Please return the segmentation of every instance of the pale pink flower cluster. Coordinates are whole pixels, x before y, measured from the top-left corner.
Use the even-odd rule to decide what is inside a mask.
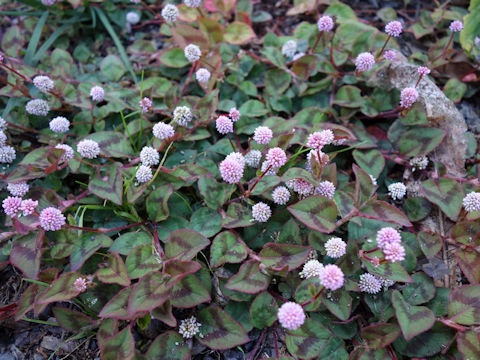
[[[91,96],[93,101],[97,102],[101,102],[105,99],[104,98],[105,93],[103,88],[99,86],[95,86],[91,88],[90,92],[90,96]]]
[[[282,186],[278,186],[273,190],[272,195],[273,202],[279,205],[283,205],[287,204],[290,198],[290,192],[286,187]]]
[[[339,289],[343,286],[344,282],[344,275],[342,270],[336,265],[332,264],[327,264],[329,265],[325,265],[319,276],[320,278],[320,283],[327,289],[334,291]]]
[[[16,196],[22,197],[28,193],[29,189],[29,185],[25,182],[21,182],[17,183],[10,183],[7,185],[7,189],[10,193],[11,195]]]
[[[64,117],[60,116],[53,118],[49,123],[49,126],[52,131],[56,133],[64,133],[68,131],[69,129],[70,124],[69,120]]]
[[[271,209],[270,209],[269,205],[266,204],[262,202],[260,202],[252,206],[252,215],[253,219],[259,222],[267,222],[270,217],[271,217],[272,213]]]
[[[225,134],[232,133],[233,131],[233,123],[230,119],[229,117],[222,115],[217,118],[216,123],[216,127],[217,131],[221,134]]]
[[[22,201],[21,197],[15,197],[9,196],[3,200],[2,205],[4,211],[6,215],[13,217],[17,214],[20,209]]]
[[[294,302],[286,302],[279,308],[278,313],[278,319],[281,325],[285,328],[289,330],[295,330],[302,326],[306,318],[305,314],[303,310],[302,306]]]
[[[289,184],[293,191],[301,195],[306,196],[310,194],[313,190],[313,185],[309,182],[301,178],[297,178],[290,181]]]
[[[153,177],[153,175],[152,171],[150,167],[143,164],[138,167],[138,168],[135,175],[138,182],[141,183],[146,183],[150,181]]]
[[[377,244],[380,249],[384,249],[387,244],[397,243],[401,243],[401,236],[399,232],[395,229],[391,227],[387,227],[380,229],[377,233],[376,238]]]
[[[38,205],[38,201],[35,201],[31,199],[25,199],[27,200],[22,200],[21,207],[20,205],[20,210],[22,211],[25,216],[30,215],[34,213],[36,208]]]
[[[88,139],[84,139],[77,144],[77,150],[80,155],[88,159],[93,159],[97,157],[100,153],[100,148],[98,143],[92,140]]]
[[[191,44],[190,44],[186,46],[184,50],[184,54],[187,59],[190,63],[193,63],[199,60],[202,54],[200,49],[197,45]]]
[[[320,274],[324,267],[317,259],[311,259],[305,263],[302,270],[299,274],[300,277],[303,278],[307,279],[320,276]]]
[[[453,32],[459,32],[463,30],[463,26],[464,27],[462,22],[458,20],[455,20],[454,22],[453,20],[449,26],[449,29]]]
[[[315,132],[309,135],[306,146],[312,148],[321,150],[324,146],[329,144],[333,142],[334,138],[334,133],[329,129],[325,130],[323,130],[319,132]]]
[[[331,182],[327,180],[320,182],[318,186],[314,188],[314,194],[316,195],[320,195],[326,197],[331,200],[333,198],[336,189],[334,184]]]
[[[273,136],[273,133],[271,129],[265,126],[260,126],[255,129],[254,133],[253,140],[259,144],[266,145],[270,142]]]
[[[174,128],[170,125],[162,122],[158,122],[160,123],[155,124],[152,130],[154,136],[160,140],[164,140],[173,137],[175,133]]]
[[[399,243],[389,243],[391,244],[387,244],[384,248],[383,251],[385,255],[385,259],[392,262],[403,261],[405,258],[405,250],[403,246]]]
[[[245,165],[245,161],[244,157],[240,154],[237,153],[233,153],[229,155],[220,163],[219,168],[222,179],[226,182],[232,184],[238,183],[243,176],[244,169]],[[237,156],[237,154],[241,156]]]
[[[369,52],[364,52],[362,53],[361,53],[357,56],[355,61],[356,69],[359,72],[363,72],[371,70],[373,66],[375,63],[375,59],[373,55]]]
[[[203,83],[208,83],[209,80],[211,76],[211,72],[204,68],[200,68],[196,73],[196,78],[198,82]]]
[[[229,115],[231,119],[234,123],[238,121],[239,120],[241,115],[239,110],[238,110],[234,107],[230,109],[229,114]]]
[[[324,15],[317,21],[318,30],[324,32],[329,32],[333,29],[334,25],[334,21],[333,20],[330,16],[326,15]]]
[[[81,276],[74,281],[73,286],[78,292],[83,292],[87,290],[87,280]]]
[[[139,102],[139,106],[141,107],[142,111],[142,113],[146,113],[150,111],[152,109],[153,103],[151,99],[146,97],[143,97]]]
[[[172,23],[176,22],[179,14],[178,8],[175,5],[171,4],[167,4],[162,10],[161,15],[167,23],[171,24]]]
[[[476,192],[471,192],[465,196],[462,203],[464,208],[468,212],[475,212],[480,211],[480,193]]]
[[[64,154],[60,157],[60,161],[68,161],[74,158],[74,152],[73,148],[68,145],[64,144],[58,144],[54,147],[57,149],[61,149],[64,150]]]
[[[397,53],[395,50],[393,50],[389,49],[391,50],[386,50],[383,55],[383,57],[387,60],[393,61],[396,57]]]
[[[269,149],[266,155],[266,161],[268,165],[274,167],[272,168],[277,168],[281,167],[286,164],[287,160],[287,156],[285,152],[285,151],[278,147],[277,147]]]
[[[425,66],[421,66],[419,67],[418,67],[417,71],[420,76],[425,76],[429,74],[431,73],[429,72],[431,72],[429,68]]]
[[[381,291],[382,287],[382,281],[373,275],[369,273],[365,273],[361,275],[360,274],[360,279],[358,285],[361,291],[364,292],[371,294],[375,294]]]
[[[47,207],[41,211],[39,218],[40,225],[44,230],[49,231],[55,231],[60,230],[63,225],[65,225],[65,216],[61,212],[61,211],[53,207]]]
[[[409,108],[417,101],[418,97],[418,93],[416,89],[411,87],[407,88],[406,88],[401,91],[401,95],[400,106],[405,109]]]
[[[345,255],[346,251],[347,244],[340,238],[336,237],[331,237],[325,244],[326,255],[332,258],[339,258],[344,255]]]
[[[388,23],[385,28],[385,32],[389,35],[393,37],[397,37],[401,34],[403,30],[402,25],[399,21],[392,21]]]

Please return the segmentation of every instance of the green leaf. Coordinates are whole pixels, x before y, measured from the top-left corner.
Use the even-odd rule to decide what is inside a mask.
[[[124,320],[130,319],[128,312],[128,301],[132,291],[131,287],[125,288],[115,295],[111,300],[106,303],[97,316],[104,318],[112,318]]]
[[[461,249],[457,249],[455,253],[458,264],[465,276],[471,284],[476,284],[480,283],[480,254],[476,251],[465,250]]]
[[[222,227],[230,229],[234,228],[243,227],[248,227],[254,225],[251,221],[251,210],[244,206],[238,203],[231,203],[228,208],[226,215],[223,216],[222,221]]]
[[[407,300],[407,302],[413,305],[417,305],[425,303],[429,301],[434,298],[436,289],[433,283],[432,279],[422,272],[419,272],[412,275],[413,282],[406,285],[402,291],[403,295]]]
[[[311,196],[292,205],[288,206],[287,210],[306,226],[314,230],[324,233],[331,233],[336,227],[334,222],[337,216],[337,208],[334,202],[327,198],[320,196]]]
[[[42,295],[38,298],[37,302],[40,304],[48,304],[54,302],[64,301],[69,300],[74,297],[78,295],[80,291],[76,289],[73,285],[76,279],[82,276],[75,272],[67,272],[63,274],[50,285]]]
[[[323,294],[322,298],[322,302],[331,313],[341,320],[348,320],[352,309],[352,299],[348,292],[343,290],[339,290],[331,293],[330,295]]]
[[[249,338],[244,328],[239,323],[232,319],[230,315],[217,306],[211,306],[201,310],[198,314],[197,319],[202,325],[200,330],[202,337],[197,336],[197,340],[203,344],[214,350],[223,350],[235,347],[248,342]]]
[[[130,281],[126,267],[121,257],[118,253],[114,252],[110,253],[109,266],[98,270],[96,274],[99,281],[110,284],[114,283],[118,284],[122,286],[130,286]]]
[[[128,255],[132,249],[140,245],[145,245],[143,244],[151,245],[153,240],[151,234],[141,231],[134,231],[136,232],[131,232],[123,234],[114,240],[113,245],[109,248],[109,252],[117,252],[122,255]]]
[[[446,178],[441,178],[437,180],[429,180],[423,181],[421,185],[425,196],[429,201],[437,205],[452,221],[456,221],[461,209],[464,196],[463,188],[459,183],[452,179]]]
[[[287,330],[285,339],[288,351],[295,357],[302,359],[310,359],[314,358],[321,359],[327,358],[323,354],[327,354],[340,345],[338,341],[334,340],[335,338],[320,322],[307,318],[302,326],[295,331]]]
[[[280,51],[280,50],[274,47],[264,47],[261,51],[261,53],[265,55],[272,64],[282,69],[286,68],[285,62],[285,58],[281,52]]]
[[[463,325],[480,325],[480,285],[467,285],[455,289],[449,294],[448,313],[450,320]]]
[[[246,24],[241,22],[236,21],[229,24],[226,28],[224,34],[224,38],[229,44],[239,45],[247,43],[251,40],[256,37],[256,36],[253,30],[250,26]]]
[[[222,216],[216,211],[207,207],[203,207],[194,212],[191,218],[189,227],[194,230],[206,237],[211,237],[217,234],[221,229]]]
[[[166,50],[161,52],[158,58],[159,62],[165,65],[172,68],[183,68],[189,64],[188,58],[187,60],[185,56],[183,50],[179,48],[169,48]]]
[[[425,198],[417,197],[408,197],[404,202],[403,209],[408,217],[410,221],[419,221],[423,219],[430,213],[431,209],[431,205]]]
[[[85,261],[89,258],[99,249],[103,247],[110,247],[112,244],[112,240],[107,236],[103,234],[99,233],[85,233],[80,239],[76,240],[70,259],[71,269],[75,271],[79,270],[83,265]]]
[[[464,23],[464,29],[460,33],[460,42],[463,49],[472,56],[478,56],[479,52],[478,48],[475,44],[475,39],[480,33],[480,25],[478,21],[480,17],[480,2],[477,0],[470,1],[469,10],[470,13],[466,15],[463,19]]]
[[[101,72],[105,75],[108,80],[113,81],[117,81],[121,79],[125,72],[125,68],[121,60],[118,56],[114,55],[108,55],[102,60],[100,64],[100,68]]]
[[[133,155],[133,151],[130,144],[128,140],[124,135],[119,132],[111,131],[103,131],[90,134],[87,138],[97,142],[100,148],[102,155],[109,157],[117,157],[121,158],[126,157]]]
[[[156,253],[155,253],[151,244],[144,244],[136,247],[132,250],[126,259],[125,264],[130,279],[134,279],[139,278],[150,272],[158,270],[161,268],[161,262]]]
[[[265,84],[268,94],[282,94],[287,90],[290,85],[291,79],[291,75],[285,71],[280,69],[273,69],[266,72],[265,79]]]
[[[311,250],[310,247],[286,244],[266,243],[258,255],[261,259],[262,264],[273,269],[278,270],[288,267],[287,271],[295,269],[303,265],[308,257]]]
[[[254,294],[262,291],[266,289],[270,282],[270,276],[264,273],[260,268],[260,262],[253,260],[249,260],[251,261],[244,262],[240,268],[237,274],[236,274],[230,278],[225,287],[230,290],[238,291],[244,293],[250,294]]]
[[[402,155],[406,157],[412,157],[426,155],[437,147],[443,140],[445,135],[444,131],[436,128],[422,127],[416,127],[415,129],[405,132],[401,137],[399,141],[399,150]]]
[[[22,35],[22,31],[20,27],[15,25],[8,28],[3,34],[2,39],[1,46],[7,55],[18,59],[20,51],[23,47],[24,41],[24,36]]]
[[[173,193],[173,188],[171,184],[166,184],[161,186],[156,189],[147,197],[146,204],[147,212],[150,220],[158,222],[162,221],[168,218],[170,214],[168,206],[168,201],[170,197]]]
[[[267,114],[267,110],[264,104],[261,102],[257,100],[249,100],[242,104],[242,105],[239,109],[240,113],[245,116],[252,117],[259,117]]]
[[[10,263],[22,271],[25,277],[32,279],[37,279],[40,267],[42,253],[41,246],[44,236],[40,230],[36,234],[32,233],[14,240],[10,252]]]
[[[199,304],[212,301],[209,292],[197,276],[193,274],[189,274],[183,278],[176,284],[173,287],[171,291],[171,304],[177,308],[191,308],[196,306]]]
[[[433,258],[442,248],[443,241],[439,235],[433,233],[429,233],[422,231],[418,233],[417,237],[420,248],[427,258]]]
[[[360,208],[372,198],[375,193],[376,187],[373,183],[371,178],[369,174],[353,163],[352,168],[355,174],[356,179],[355,183],[354,202],[356,207]]]
[[[155,308],[160,306],[170,298],[171,288],[174,284],[169,285],[170,276],[169,275],[157,272],[151,272],[143,277],[133,288],[128,301],[128,316],[132,318],[143,312],[152,310]]]
[[[316,56],[312,55],[305,55],[295,61],[292,67],[292,71],[303,80],[308,80],[308,79],[317,65],[318,58]]]
[[[272,295],[267,292],[261,292],[255,299],[252,303],[250,309],[250,317],[252,325],[259,329],[263,329],[266,327],[270,327],[275,322],[277,318],[278,306],[275,300]]]
[[[214,268],[218,267],[226,263],[240,263],[248,256],[248,249],[244,242],[234,232],[228,231],[220,232],[214,239],[210,251],[210,266]]]
[[[132,360],[134,357],[135,347],[135,343],[131,331],[131,327],[127,326],[121,331],[112,337],[106,339],[100,346],[101,354],[101,358],[104,360],[115,360],[119,359],[126,360]]]
[[[365,327],[361,330],[361,335],[363,339],[367,342],[369,348],[377,349],[386,347],[394,341],[400,334],[400,329],[397,324],[383,323],[379,323],[381,324],[376,324]]]
[[[187,343],[178,332],[172,331],[168,331],[163,333],[159,336],[153,341],[145,355],[146,359],[151,360],[165,359],[174,360],[187,360],[191,359],[190,350]]]
[[[459,332],[458,331],[456,340],[457,340],[458,351],[463,355],[463,359],[474,359],[479,357],[480,351],[480,339],[477,332],[473,330],[467,330],[469,331]]]
[[[45,11],[39,19],[34,29],[29,43],[26,51],[24,60],[25,64],[33,66],[36,64],[32,60],[36,49],[38,45],[42,32],[44,26],[48,16],[49,12]]]
[[[392,294],[392,303],[395,310],[395,313],[404,337],[407,341],[431,328],[435,321],[435,316],[431,310],[423,306],[413,306],[406,302],[398,290],[394,290]]]
[[[108,168],[108,172],[106,174],[100,175],[100,173],[96,173],[96,175],[91,177],[88,187],[89,191],[101,198],[107,200],[111,201],[116,204],[121,205],[123,204],[123,177],[120,171],[121,163],[115,163],[112,167]]]
[[[68,331],[73,332],[78,332],[86,328],[93,327],[97,322],[84,314],[80,312],[63,307],[53,307],[52,310],[57,321],[60,326]]]
[[[375,149],[370,149],[366,150],[354,150],[352,154],[355,160],[360,167],[367,173],[371,175],[376,178],[378,178],[383,169],[385,165],[385,160],[381,152]]]
[[[170,301],[166,301],[165,303],[158,307],[152,310],[150,313],[152,317],[153,318],[157,319],[163,322],[167,325],[171,327],[176,327],[177,325],[177,321],[175,317],[172,312],[172,306]]]
[[[359,216],[364,218],[377,220],[394,223],[407,227],[413,226],[412,225],[406,216],[406,215],[395,207],[386,202],[377,200],[370,201],[363,207],[360,210]]]
[[[460,101],[465,94],[467,90],[467,85],[459,80],[455,78],[450,78],[445,85],[443,90],[445,94],[452,102],[457,103]]]
[[[174,258],[186,261],[193,259],[197,254],[200,251],[210,244],[209,240],[201,234],[195,231],[186,229],[180,229],[170,233],[169,237],[165,241],[165,253],[168,258]]]
[[[361,90],[355,86],[347,85],[343,85],[335,94],[334,103],[341,106],[349,108],[357,108],[362,105],[362,101]]]
[[[201,177],[198,182],[198,187],[201,194],[207,206],[215,210],[221,208],[224,203],[228,201],[233,193],[237,189],[235,184],[218,183],[214,178],[208,177]]]
[[[384,262],[377,266],[375,266],[369,261],[362,259],[362,262],[366,267],[368,271],[373,274],[396,282],[404,282],[408,283],[413,281],[411,278],[403,267],[397,262]],[[369,258],[378,257],[380,260],[383,256],[383,253],[380,249],[374,252],[369,254]]]

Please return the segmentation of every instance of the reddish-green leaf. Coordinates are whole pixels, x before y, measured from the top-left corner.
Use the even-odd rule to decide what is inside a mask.
[[[150,313],[152,317],[161,321],[171,327],[176,327],[177,325],[177,321],[175,317],[172,312],[172,305],[170,301],[166,301],[165,303],[158,307],[152,310],[151,311]]]
[[[399,224],[399,225],[408,227],[412,226],[412,225],[405,214],[393,206],[383,201],[375,200],[371,200],[363,207],[360,210],[359,216],[364,218],[377,220]]]
[[[244,44],[248,42],[252,39],[256,37],[255,33],[250,26],[246,24],[241,22],[236,21],[229,24],[226,28],[224,34],[224,39],[231,44],[237,45]]]
[[[248,342],[249,338],[244,328],[239,323],[232,319],[230,315],[217,306],[209,306],[211,307],[205,308],[198,313],[197,319],[202,324],[200,332],[201,330],[202,337],[196,337],[200,342],[212,349],[219,350],[229,349]]]
[[[98,233],[85,233],[80,239],[76,240],[70,259],[71,269],[75,271],[79,270],[83,265],[85,261],[93,255],[96,251],[102,247],[109,247],[112,245],[112,241],[109,237],[104,234]]]
[[[435,315],[431,310],[424,306],[417,306],[411,305],[405,301],[403,297],[398,290],[394,290],[392,294],[392,302],[395,312],[398,321],[404,337],[407,341],[431,328],[435,321]]]
[[[199,304],[211,301],[210,293],[197,276],[190,274],[181,279],[179,282],[174,285],[171,291],[171,301],[172,305],[178,308],[189,308],[194,307]]]
[[[417,237],[420,248],[427,258],[432,258],[441,250],[443,242],[439,235],[425,232],[422,231],[418,233]]]
[[[262,329],[266,327],[270,327],[277,319],[278,306],[275,300],[272,295],[267,292],[261,292],[255,299],[252,303],[250,307],[250,318],[252,325],[257,328]]]
[[[82,276],[75,272],[68,272],[63,274],[51,284],[38,300],[38,304],[46,304],[54,302],[64,301],[69,300],[74,297],[78,295],[80,291],[76,289],[73,285],[76,279]]]
[[[458,263],[462,271],[470,283],[471,284],[480,284],[480,254],[476,251],[469,251],[461,249],[457,249],[455,253]]]
[[[361,208],[366,202],[370,200],[375,193],[376,187],[373,183],[369,174],[357,166],[358,165],[353,164],[352,168],[355,174],[356,179],[355,184],[354,201],[357,208]]]
[[[478,359],[480,356],[480,339],[479,335],[476,331],[472,330],[466,331],[457,333],[457,341],[458,351],[463,355],[463,359]]]
[[[167,219],[170,213],[167,202],[173,192],[173,188],[171,184],[167,184],[157,188],[147,197],[146,204],[147,212],[150,220],[157,222]]]
[[[340,290],[328,295],[323,294],[322,298],[322,302],[331,313],[341,320],[348,320],[350,316],[352,305],[352,299],[348,292],[344,290]]]
[[[134,286],[129,298],[128,305],[128,315],[132,317],[139,313],[151,310],[161,305],[170,298],[171,287],[168,283],[170,276],[162,273],[154,272],[146,275]]]
[[[132,333],[131,332],[131,328],[128,326],[121,331],[115,335],[107,339],[100,345],[101,355],[102,360],[116,360],[120,359],[125,360],[131,360],[134,358],[135,344]]]
[[[379,348],[383,348],[392,343],[400,334],[400,329],[397,324],[383,323],[372,325],[366,327],[361,330],[361,335],[364,340],[366,340],[368,347],[375,349]]]
[[[41,256],[42,252],[41,247],[43,240],[44,233],[41,231],[29,234],[20,238],[14,240],[10,254],[10,260],[11,264],[20,269],[26,278],[36,279],[40,268]]]
[[[397,262],[392,263],[388,261],[384,262],[377,266],[375,266],[369,261],[362,259],[362,262],[366,267],[369,272],[375,275],[391,280],[398,282],[404,282],[408,283],[413,281],[405,269]],[[380,260],[383,256],[383,252],[379,250],[376,251],[367,255],[371,257],[378,257]]]
[[[416,305],[425,303],[429,301],[434,298],[436,290],[432,279],[423,272],[419,272],[412,275],[413,282],[406,285],[402,292],[403,295],[409,304]]]
[[[119,157],[117,158],[129,157],[133,154],[133,150],[128,139],[124,136],[122,132],[114,131],[102,131],[100,132],[95,132],[88,135],[88,139],[96,141],[99,145],[102,155],[109,157]]]
[[[103,173],[98,173],[94,176],[92,176],[88,186],[89,191],[99,197],[103,199],[111,201],[116,204],[121,205],[123,204],[123,177],[120,170],[121,163],[116,163],[111,167],[107,168]]]
[[[131,279],[139,278],[148,273],[152,271],[160,270],[161,264],[160,260],[158,256],[154,251],[151,245],[145,245],[147,244],[135,247],[128,256],[126,260],[125,264],[128,274]]]
[[[471,285],[469,286],[462,286],[453,290],[449,295],[448,314],[451,320],[457,323],[465,325],[480,325],[480,285]]]
[[[191,359],[190,350],[187,342],[185,342],[181,335],[177,332],[173,331],[169,331],[164,333],[159,336],[153,341],[145,355],[146,359],[151,360],[158,360],[162,359],[175,360],[187,360]]]
[[[443,178],[436,180],[427,180],[422,182],[422,189],[427,199],[438,206],[452,221],[456,221],[462,207],[462,203],[464,196],[463,188],[457,181],[447,178]]]
[[[385,160],[381,152],[375,149],[368,149],[366,150],[354,150],[352,154],[355,160],[360,167],[367,173],[371,175],[376,178],[380,175],[385,165]]]
[[[70,309],[63,307],[54,307],[52,310],[57,321],[60,326],[65,329],[71,332],[78,332],[83,329],[94,326],[97,322],[86,315],[80,312]]]
[[[267,288],[270,282],[270,276],[264,273],[260,268],[261,263],[255,260],[251,260],[244,263],[240,268],[237,274],[236,274],[230,278],[226,285],[227,289],[233,290],[249,294],[254,294],[264,290]]]
[[[255,224],[251,221],[251,210],[244,206],[238,203],[233,203],[229,205],[226,215],[224,212],[222,215],[222,227],[229,229],[241,227],[247,227]]]
[[[285,244],[267,243],[262,249],[259,255],[263,264],[274,269],[282,269],[288,266],[288,271],[295,269],[304,264],[312,248],[303,246]]]
[[[130,281],[126,267],[120,255],[116,252],[112,252],[109,261],[109,266],[98,270],[96,274],[97,278],[102,282],[107,283],[115,283],[124,286],[130,286]]]
[[[337,209],[335,203],[331,200],[325,197],[319,196],[311,196],[288,207],[288,211],[309,228],[316,230],[323,233],[331,233],[335,228],[335,221],[337,214]]]
[[[214,239],[211,246],[210,251],[210,266],[214,268],[218,267],[226,263],[237,263],[241,262],[246,258],[248,254],[247,247],[243,241],[233,232],[229,231],[225,231],[218,234]]]
[[[99,317],[108,318],[113,318],[121,320],[129,319],[128,312],[128,300],[132,291],[131,287],[122,290],[117,294],[109,301],[106,303],[98,315]]]
[[[208,239],[199,233],[195,231],[186,229],[180,229],[170,233],[169,237],[165,240],[165,253],[168,258],[175,258],[186,261],[190,260],[194,258],[198,252],[205,248],[210,243]]]
[[[317,56],[311,55],[305,55],[295,61],[292,67],[292,71],[298,76],[304,80],[308,79],[315,68],[318,59]]]
[[[445,135],[444,131],[436,128],[422,127],[417,127],[414,129],[403,133],[399,141],[399,152],[405,156],[410,157],[425,155],[432,151],[434,149],[441,143]]]

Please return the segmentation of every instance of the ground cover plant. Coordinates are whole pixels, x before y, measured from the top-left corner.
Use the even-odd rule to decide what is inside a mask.
[[[476,359],[480,358],[480,189],[477,148],[480,119],[474,115],[480,70],[480,2],[394,2],[371,9],[361,2],[216,0],[144,1],[25,0],[1,5],[0,102],[0,202],[0,265],[4,281],[0,317],[5,328],[27,324],[65,329],[63,340],[43,354],[52,358],[85,358],[84,344],[92,344],[93,356],[102,359]],[[9,295],[7,277],[17,281],[15,295]]]

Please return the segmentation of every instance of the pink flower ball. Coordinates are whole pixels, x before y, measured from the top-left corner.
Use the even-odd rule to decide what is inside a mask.
[[[266,162],[270,165],[275,168],[278,168],[284,165],[287,161],[287,157],[285,151],[278,147],[276,147],[269,150],[266,156]]]
[[[222,179],[226,182],[232,184],[238,183],[242,177],[245,165],[234,159],[229,158],[224,160],[220,164],[219,168]]]
[[[80,154],[81,156],[86,158],[89,159],[93,159],[97,157],[100,153],[100,148],[98,143],[92,140],[88,139],[84,139],[77,144],[77,150]]]
[[[77,291],[82,292],[86,291],[87,289],[87,281],[83,277],[79,277],[74,281],[73,286]]]
[[[20,210],[22,199],[19,197],[14,197],[10,196],[6,198],[5,198],[2,203],[3,208],[6,215],[14,217],[18,212]]]
[[[418,97],[418,93],[416,89],[409,87],[411,88],[406,88],[401,91],[401,98],[400,103],[401,107],[405,108],[405,109],[409,108],[417,101]]]
[[[273,202],[280,205],[284,205],[289,201],[290,197],[290,192],[286,187],[282,186],[277,186],[272,193]]]
[[[341,238],[335,237],[331,237],[325,244],[325,248],[327,255],[328,256],[332,258],[339,258],[346,254],[346,251],[347,245]]]
[[[234,107],[230,109],[229,114],[229,115],[231,119],[234,123],[238,121],[239,120],[241,115],[239,111]]]
[[[392,21],[388,23],[385,28],[385,32],[389,35],[393,37],[397,37],[401,34],[403,30],[402,25],[399,21]]]
[[[344,275],[342,271],[338,266],[333,264],[329,264],[324,267],[320,274],[320,282],[325,288],[333,291],[338,289],[342,287],[344,283]]]
[[[17,183],[10,183],[7,185],[7,189],[10,193],[11,195],[15,196],[22,197],[28,193],[29,189],[29,185],[25,182],[21,182]]]
[[[399,232],[395,229],[391,227],[386,227],[381,229],[377,232],[376,239],[379,248],[383,249],[388,244],[397,243],[401,243],[401,236]]]
[[[399,243],[391,243],[386,245],[383,251],[385,255],[385,259],[392,262],[403,261],[405,258],[405,250],[403,246]]]
[[[260,202],[252,206],[252,218],[259,222],[267,222],[270,217],[271,217],[272,213],[270,206],[262,202]]]
[[[358,55],[355,61],[356,69],[359,72],[370,71],[375,63],[375,59],[373,55],[371,53],[367,52],[363,52]]]
[[[387,60],[393,61],[396,57],[397,53],[395,50],[388,50],[384,52],[383,57]]]
[[[170,125],[162,122],[158,122],[160,123],[155,124],[152,130],[154,136],[160,140],[164,140],[173,137],[175,133],[174,128]]]
[[[55,231],[60,230],[63,225],[65,225],[65,218],[61,211],[53,207],[49,207],[42,210],[39,217],[40,225],[44,230],[51,231]]]
[[[294,178],[291,184],[294,192],[304,196],[309,195],[313,190],[313,185],[309,182],[305,180],[300,178],[296,178],[295,180]]]
[[[463,207],[464,207],[467,212],[473,212],[480,211],[480,193],[476,192],[471,192],[465,196],[462,202]]]
[[[316,195],[320,195],[325,197],[331,200],[334,196],[336,190],[335,185],[331,182],[326,180],[324,181],[319,183],[319,185],[315,188],[314,193]]]
[[[315,132],[310,135],[309,135],[306,146],[309,147],[316,149],[321,149],[326,145],[331,143],[334,139],[334,134],[329,128],[328,130],[324,130],[319,132]]]
[[[31,199],[26,199],[21,202],[20,210],[22,211],[25,216],[33,214],[35,210],[38,205],[38,201],[35,201]]]
[[[273,131],[269,128],[264,126],[256,127],[253,138],[258,144],[262,144],[264,145],[268,144],[271,140],[273,136]]]
[[[453,32],[459,32],[463,30],[463,26],[464,27],[462,22],[458,20],[454,20],[456,21],[452,21],[449,27],[449,29]]]
[[[329,32],[333,29],[334,25],[334,21],[333,20],[330,16],[326,15],[324,15],[317,21],[318,30],[324,32]]]
[[[306,317],[303,310],[302,306],[294,302],[286,302],[279,308],[278,313],[278,319],[281,325],[285,328],[289,330],[295,330],[302,326],[304,322]]]
[[[60,157],[60,161],[68,161],[74,158],[74,152],[73,148],[68,145],[64,144],[58,144],[54,147],[57,149],[61,149],[64,150],[64,154]]]
[[[105,93],[103,88],[99,86],[95,86],[91,88],[90,92],[90,96],[91,96],[93,101],[100,102],[101,102],[105,99],[104,98]]]
[[[228,117],[224,116],[219,116],[216,121],[216,128],[219,133],[222,134],[232,133],[233,131],[233,124],[231,120]]]
[[[145,97],[139,101],[139,106],[141,107],[142,111],[142,113],[146,113],[149,112],[153,105],[153,104],[152,100],[146,97]]]
[[[424,66],[420,66],[417,70],[418,74],[422,76],[424,76],[430,74],[430,72],[431,72],[429,68]]]

